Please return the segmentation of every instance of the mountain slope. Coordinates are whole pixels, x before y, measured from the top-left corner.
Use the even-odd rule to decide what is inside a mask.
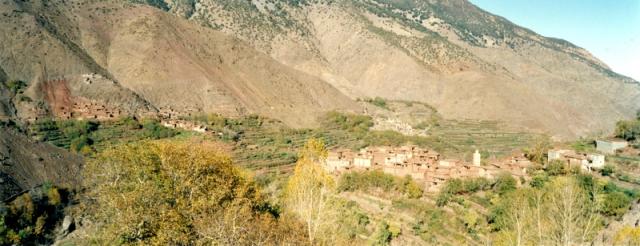
[[[5,1],[0,4],[0,66],[8,79],[26,80],[30,85],[25,94],[32,102],[14,101],[19,117],[27,119],[45,115],[66,115],[61,109],[88,101],[106,108],[122,110],[129,114],[153,113],[160,108],[171,108],[182,114],[212,112],[234,115],[255,113],[280,119],[292,126],[313,126],[317,116],[329,110],[361,111],[354,99],[379,96],[384,98],[425,102],[435,107],[446,118],[497,120],[511,125],[566,138],[609,131],[617,120],[632,117],[640,105],[640,87],[637,82],[613,72],[603,63],[583,49],[562,40],[544,37],[480,9],[464,0],[423,1],[411,0],[293,1],[260,0],[244,1],[198,0],[136,1],[150,4],[127,3],[123,1],[56,0],[52,1]],[[100,76],[98,83],[87,82],[84,76]]]
[[[152,111],[156,108],[169,108],[185,114],[192,112],[216,112],[231,115],[256,113],[280,119],[294,126],[308,126],[315,123],[315,118],[323,112],[331,109],[358,110],[357,104],[324,81],[282,65],[240,41],[224,34],[186,21],[151,7],[124,3],[120,1],[35,1],[26,3],[18,1],[3,6],[7,17],[1,23],[10,23],[3,30],[21,30],[16,39],[5,36],[9,41],[0,50],[0,66],[5,67],[10,78],[17,78],[31,82],[30,91],[34,91],[32,96],[38,98],[48,90],[32,89],[52,77],[65,79],[71,94],[104,102],[98,93],[89,93],[90,89],[79,90],[78,78],[80,74],[98,74],[119,87],[131,90],[133,94],[114,97],[121,102],[134,101],[123,105],[110,104],[116,108],[128,106],[138,111]],[[17,51],[32,55],[26,57],[11,56]],[[151,104],[136,103],[138,96]],[[26,41],[34,48],[29,48],[19,45]],[[32,28],[17,29],[21,25]],[[44,42],[35,42],[42,39],[48,40]],[[89,88],[101,83],[93,83]],[[116,92],[120,88],[110,88]],[[51,105],[51,100],[45,100]]]
[[[82,164],[82,160],[79,156],[72,154],[65,150],[53,146],[46,143],[35,142],[27,137],[12,129],[0,126],[0,201],[3,201],[16,193],[44,183],[49,182],[58,186],[68,188],[77,188],[80,183],[79,175]]]
[[[380,96],[393,99],[414,100],[430,103],[447,117],[499,120],[565,137],[608,131],[616,120],[632,116],[640,105],[640,90],[637,82],[613,72],[604,64],[585,50],[562,40],[543,37],[527,29],[514,25],[505,19],[486,12],[463,0],[438,1],[390,0],[326,1],[274,1],[270,0],[236,1],[194,1],[169,1],[170,11],[180,16],[240,38],[279,61],[304,72],[320,77],[353,98]]]

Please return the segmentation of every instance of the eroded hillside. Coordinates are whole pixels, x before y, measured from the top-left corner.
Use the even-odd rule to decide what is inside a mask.
[[[4,200],[18,192],[30,189],[43,183],[48,182],[67,188],[77,188],[81,181],[79,176],[82,164],[82,159],[77,155],[71,153],[63,149],[55,147],[46,143],[35,142],[14,129],[0,127],[0,188],[0,200]]]
[[[404,1],[382,0],[340,1],[287,1],[254,0],[245,2],[225,1],[172,1],[168,6],[171,12],[201,24],[240,38],[285,64],[323,79],[353,98],[382,96],[390,99],[423,101],[434,106],[446,117],[498,120],[566,137],[605,131],[618,119],[630,117],[640,104],[640,90],[637,82],[613,72],[603,63],[583,49],[563,40],[543,37],[527,29],[517,26],[505,19],[486,12],[463,0],[441,1]]]
[[[631,117],[640,105],[640,87],[637,82],[615,73],[586,50],[559,39],[544,37],[480,9],[464,0],[439,1],[389,0],[329,1],[282,1],[264,0],[242,1],[195,0],[185,1],[105,1],[76,0],[72,1],[4,1],[0,7],[1,36],[4,41],[0,46],[0,65],[8,80],[22,80],[30,84],[24,95],[34,100],[30,103],[15,102],[19,117],[25,118],[56,114],[56,108],[45,95],[52,93],[37,85],[53,80],[65,80],[73,97],[109,108],[125,108],[128,115],[168,108],[184,113],[220,113],[230,116],[257,114],[279,119],[292,126],[311,126],[317,123],[317,117],[328,110],[362,111],[354,99],[381,97],[388,99],[423,102],[435,107],[445,118],[501,121],[511,125],[566,138],[608,132],[617,120]],[[82,76],[98,75],[113,86],[73,91]],[[112,91],[107,101],[97,92]]]
[[[55,114],[62,107],[68,108],[79,103],[65,97],[77,97],[108,108],[127,110],[130,115],[154,111],[159,108],[170,108],[186,114],[190,112],[222,113],[230,116],[255,113],[280,119],[294,126],[311,126],[322,112],[334,109],[349,110],[359,110],[357,104],[324,81],[281,64],[266,55],[256,51],[242,41],[211,29],[203,27],[148,6],[128,4],[118,1],[111,2],[91,1],[34,1],[4,3],[3,25],[5,42],[2,48],[2,67],[6,69],[9,78],[27,81],[30,86],[26,93],[36,102],[21,109],[22,118],[36,117],[24,112],[34,111],[38,114]],[[55,90],[60,88],[69,90],[70,96]],[[37,108],[39,100],[46,103],[44,109]],[[15,53],[32,54],[28,56],[14,56]],[[55,81],[60,86],[51,86],[50,81]],[[94,77],[100,78],[96,81],[85,80]]]

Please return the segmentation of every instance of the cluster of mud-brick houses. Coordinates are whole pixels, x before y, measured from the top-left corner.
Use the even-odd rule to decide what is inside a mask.
[[[174,110],[170,108],[160,108],[158,115],[162,125],[169,128],[176,129],[181,129],[203,133],[214,133],[204,124],[199,123],[192,121],[182,119],[179,116],[183,115],[183,113]],[[188,114],[190,117],[195,110],[188,110]]]
[[[533,163],[522,154],[515,154],[507,158],[482,161],[480,153],[476,150],[471,163],[455,159],[443,159],[441,155],[435,151],[414,146],[390,147],[384,146],[382,147],[369,147],[356,151],[341,149],[330,151],[323,167],[328,171],[337,174],[344,172],[363,170],[377,170],[397,176],[410,176],[418,182],[423,182],[427,191],[438,191],[447,180],[458,178],[476,178],[480,177],[492,179],[503,173],[507,173],[520,180],[520,178],[527,179]],[[558,161],[569,167],[579,167],[586,171],[603,168],[605,164],[605,155],[595,153],[579,153],[575,151],[563,149],[553,149],[548,151],[548,162]]]
[[[504,172],[508,173],[515,177],[521,177],[526,178],[527,169],[533,164],[521,154],[502,160],[490,161],[482,165],[480,153],[476,151],[473,156],[473,163],[468,163],[462,160],[450,159],[442,159],[440,154],[434,151],[413,146],[404,146],[402,147],[368,147],[356,152],[346,149],[340,149],[330,152],[324,164],[325,170],[336,173],[354,170],[380,170],[386,173],[398,176],[411,176],[414,180],[424,182],[427,191],[438,191],[447,180],[455,178],[468,178],[483,177],[492,179]]]
[[[579,167],[586,171],[590,171],[594,169],[600,169],[604,167],[605,163],[605,156],[601,154],[591,153],[579,153],[575,151],[571,150],[563,149],[554,149],[548,151],[548,161],[550,162],[556,160],[561,162],[566,165],[570,167]]]
[[[60,107],[57,113],[59,118],[66,119],[70,119],[74,118],[81,119],[108,120],[112,120],[120,118],[123,114],[121,110],[117,109],[110,108],[100,103],[94,102],[87,100],[76,100],[71,107]]]

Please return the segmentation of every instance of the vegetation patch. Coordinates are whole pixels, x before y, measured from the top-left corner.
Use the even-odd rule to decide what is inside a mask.
[[[61,222],[65,215],[64,208],[68,206],[71,194],[66,190],[45,183],[45,185],[35,188],[28,192],[18,196],[5,203],[0,202],[0,245],[45,245],[53,243],[56,235],[56,225]]]

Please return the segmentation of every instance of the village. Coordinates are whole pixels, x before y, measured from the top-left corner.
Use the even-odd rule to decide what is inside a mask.
[[[215,134],[215,132],[210,129],[205,125],[200,123],[183,119],[179,116],[184,115],[184,114],[173,109],[169,107],[165,108],[160,108],[157,117],[160,121],[161,124],[165,127],[173,129],[180,129],[197,132],[205,134]],[[193,112],[198,112],[195,110],[187,110],[187,115],[191,116]]]
[[[342,173],[353,171],[379,170],[385,173],[400,177],[409,176],[423,184],[426,191],[431,192],[438,192],[446,182],[451,179],[480,178],[494,179],[499,175],[505,173],[515,177],[517,181],[530,179],[530,171],[534,164],[521,153],[514,154],[507,158],[487,160],[483,162],[482,156],[478,150],[474,151],[471,163],[456,159],[446,159],[435,151],[412,145],[397,147],[381,146],[369,147],[356,151],[345,149],[338,149],[330,151],[324,163],[324,169],[329,172],[338,175]],[[564,149],[550,149],[547,154],[549,162],[558,161],[570,167],[578,167],[587,172],[603,168],[605,164],[605,155],[597,153],[578,153],[572,150]],[[613,153],[617,150],[626,147],[626,140],[597,140],[597,151],[604,153]]]

